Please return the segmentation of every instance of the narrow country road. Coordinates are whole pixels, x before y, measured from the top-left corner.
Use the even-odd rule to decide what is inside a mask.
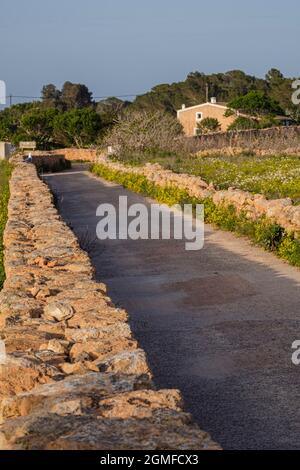
[[[182,241],[95,241],[97,221],[96,208],[101,203],[114,203],[117,207],[119,195],[128,195],[129,203],[146,202],[145,198],[130,192],[119,186],[97,179],[78,167],[71,171],[44,177],[56,195],[60,213],[89,250],[99,280],[108,285],[109,294],[115,303],[127,309],[135,335],[146,352],[158,386],[179,388],[184,396],[187,410],[191,412],[201,428],[207,431],[226,449],[300,449],[300,366],[294,366],[291,361],[293,340],[300,339],[300,271],[287,265],[270,254],[231,234],[206,227],[205,249],[197,252],[186,251]]]

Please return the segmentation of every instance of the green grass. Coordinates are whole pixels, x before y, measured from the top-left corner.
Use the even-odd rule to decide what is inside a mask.
[[[8,162],[4,161],[0,161],[0,289],[2,288],[5,277],[5,273],[3,263],[3,234],[7,220],[7,206],[9,198],[9,180],[11,173],[12,167]]]
[[[213,183],[216,189],[226,189],[232,187],[255,193],[263,194],[268,198],[273,199],[289,197],[297,204],[300,203],[300,156],[255,156],[251,155],[229,156],[178,156],[158,155],[154,156],[144,155],[135,155],[126,158],[124,163],[135,165],[141,165],[147,162],[158,162],[165,168],[178,173],[185,173],[199,176],[208,183]]]
[[[103,177],[105,180],[116,182],[133,191],[155,199],[159,202],[171,205],[189,203],[195,204],[204,204],[205,212],[205,221],[218,227],[224,230],[230,231],[249,238],[256,244],[267,250],[275,253],[280,257],[286,260],[292,265],[300,267],[300,242],[293,233],[287,232],[280,226],[269,221],[263,217],[255,221],[247,219],[244,213],[238,214],[233,206],[215,205],[211,198],[199,200],[189,195],[187,191],[179,189],[174,186],[161,187],[156,185],[150,181],[143,175],[138,175],[128,172],[124,172],[113,170],[102,164],[93,164],[90,169],[95,175]]]

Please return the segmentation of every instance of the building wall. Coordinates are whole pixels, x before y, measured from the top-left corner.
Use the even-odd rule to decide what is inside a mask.
[[[236,119],[235,115],[228,117],[223,116],[227,108],[216,105],[212,105],[208,103],[208,104],[196,106],[191,108],[188,108],[184,110],[178,111],[178,118],[182,125],[187,136],[191,136],[195,135],[195,128],[197,127],[197,123],[202,121],[196,121],[196,113],[201,112],[202,114],[202,119],[209,117],[218,119],[218,120],[221,125],[221,130],[226,131],[229,125]]]
[[[0,158],[1,160],[5,159],[9,159],[10,155],[12,151],[12,145],[6,142],[0,142]]]

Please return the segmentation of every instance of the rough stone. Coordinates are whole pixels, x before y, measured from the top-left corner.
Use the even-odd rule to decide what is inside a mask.
[[[146,357],[144,351],[140,349],[138,349],[131,351],[124,351],[109,358],[105,361],[101,359],[94,362],[100,367],[100,370],[108,372],[119,372],[125,369],[128,373],[139,374],[150,374],[150,372]]]
[[[38,177],[34,166],[22,163],[22,158],[15,157],[15,166],[10,183],[9,217],[4,236],[5,244],[5,266],[7,278],[0,294],[0,336],[5,342],[7,354],[5,362],[0,368],[0,449],[87,449],[96,450],[123,449],[218,449],[217,445],[193,423],[191,417],[184,412],[180,393],[175,390],[155,390],[145,354],[133,337],[128,321],[127,312],[115,307],[106,293],[106,286],[93,280],[94,272],[87,254],[81,250],[74,234],[61,220],[53,204],[53,199],[48,188]],[[194,179],[194,190],[203,188]]]
[[[57,321],[62,321],[70,319],[74,314],[74,312],[73,307],[65,303],[59,302],[53,302],[49,304],[44,308],[44,317],[47,319],[54,319]]]

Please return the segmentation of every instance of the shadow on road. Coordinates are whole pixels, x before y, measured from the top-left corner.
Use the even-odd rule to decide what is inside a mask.
[[[95,241],[89,252],[98,280],[107,284],[113,302],[127,309],[135,335],[146,352],[158,386],[162,388],[180,388],[188,409],[202,428],[208,431],[225,449],[300,449],[300,403],[298,392],[300,385],[300,369],[291,364],[291,343],[300,337],[300,271],[287,265],[269,254],[230,234],[207,227],[205,248],[198,252],[186,252],[181,241]],[[105,183],[84,173],[73,172],[66,174],[49,175],[44,177],[56,195],[61,215],[79,238],[85,233],[93,239],[98,221],[95,214],[97,206],[105,201],[117,204],[119,195],[128,195],[129,203],[146,202],[143,197],[132,193],[119,186]]]

